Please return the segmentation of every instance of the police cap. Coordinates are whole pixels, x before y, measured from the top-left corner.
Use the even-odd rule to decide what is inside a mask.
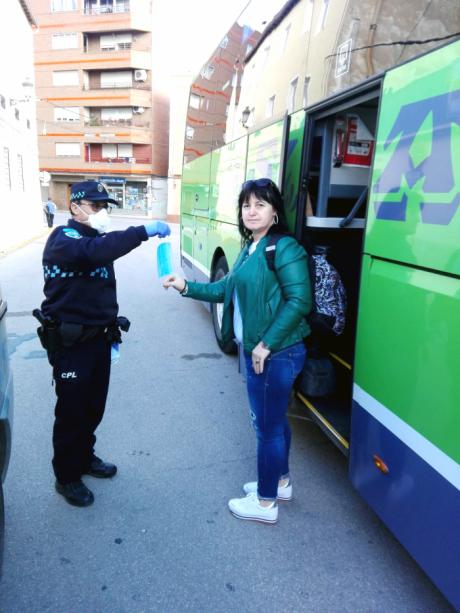
[[[102,201],[112,203],[118,206],[118,202],[110,197],[104,185],[100,182],[92,180],[79,182],[72,185],[70,199],[72,201],[79,201],[83,199],[94,202],[100,202]]]

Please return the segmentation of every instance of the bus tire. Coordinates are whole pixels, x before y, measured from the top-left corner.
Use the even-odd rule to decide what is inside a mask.
[[[212,303],[211,306],[213,327],[217,343],[222,351],[227,354],[234,354],[237,350],[237,345],[233,340],[227,343],[222,342],[221,327],[222,323],[223,307],[223,303]],[[218,281],[224,277],[228,272],[229,268],[225,256],[221,256],[217,261],[213,270],[212,281]]]

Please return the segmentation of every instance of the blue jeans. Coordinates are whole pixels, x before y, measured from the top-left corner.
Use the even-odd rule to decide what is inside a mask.
[[[278,480],[289,476],[289,454],[291,439],[291,431],[287,417],[287,410],[293,383],[304,365],[306,350],[303,343],[298,343],[271,355],[265,363],[263,373],[258,375],[253,370],[251,355],[245,353],[247,372],[247,388],[251,412],[251,416],[257,439],[258,495],[260,499],[275,500],[277,496]]]

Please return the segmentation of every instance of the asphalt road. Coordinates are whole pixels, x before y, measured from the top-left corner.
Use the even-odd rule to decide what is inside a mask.
[[[106,414],[99,430],[97,453],[118,464],[119,474],[111,481],[84,479],[97,498],[93,507],[80,509],[69,506],[54,490],[50,459],[54,396],[49,365],[35,335],[36,324],[29,312],[42,301],[41,255],[44,237],[0,260],[0,281],[10,309],[7,322],[14,377],[16,402],[13,451],[6,486],[6,547],[0,595],[0,612],[131,613],[303,612],[308,613],[345,612],[437,612],[452,611],[446,601],[348,483],[346,460],[312,423],[293,417],[292,471],[295,500],[282,506],[277,526],[238,521],[227,511],[227,499],[240,495],[243,482],[255,478],[255,443],[249,420],[244,386],[235,358],[222,355],[216,346],[208,314],[201,305],[160,287],[155,270],[155,238],[116,263],[120,312],[131,319],[132,327],[121,347],[121,361],[114,367]],[[178,226],[171,241],[178,255]],[[128,220],[116,219],[115,227],[129,226]]]

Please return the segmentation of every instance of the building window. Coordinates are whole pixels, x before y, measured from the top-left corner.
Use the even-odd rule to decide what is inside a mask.
[[[189,106],[195,109],[200,109],[202,105],[203,97],[193,93],[191,93],[190,96],[189,102]]]
[[[272,117],[274,112],[275,94],[268,99],[266,106],[265,113],[266,118],[267,117]]]
[[[289,85],[287,105],[287,109],[288,113],[292,113],[294,111],[295,107],[296,94],[297,90],[298,83],[298,79],[297,77],[291,81]]]
[[[263,70],[266,66],[267,65],[270,51],[270,46],[268,46],[263,49],[263,55],[261,63],[261,67]]]
[[[72,11],[76,11],[78,8],[77,4],[79,0],[51,0],[51,12]]]
[[[3,186],[10,190],[11,188],[11,183],[10,162],[9,151],[8,147],[3,147],[2,164],[2,178],[1,176]]]
[[[229,40],[228,36],[225,36],[220,43],[220,45],[219,46],[224,49],[226,49],[228,45]]]
[[[291,28],[291,24],[290,24],[285,28],[284,32],[284,36],[282,46],[282,53],[284,53],[286,49],[289,36]]]
[[[52,34],[52,50],[67,49],[76,49],[78,46],[78,37],[77,33],[61,33],[57,34]]]
[[[133,81],[133,76],[132,71],[113,71],[111,72],[102,72],[100,76],[101,82],[100,80],[101,88],[127,88],[132,87]]]
[[[311,30],[311,25],[312,21],[314,4],[313,3],[314,0],[307,0],[307,2],[305,8],[304,18],[303,29],[304,32],[307,32]]]
[[[15,108],[14,110],[14,114],[17,121],[18,120],[20,119],[20,114],[19,109]]]
[[[24,179],[23,162],[23,158],[21,154],[17,154],[17,162],[18,182],[19,188],[23,191],[25,191]]]
[[[322,0],[321,12],[319,17],[318,22],[317,32],[322,31],[325,29],[325,25],[327,17],[330,1],[331,0]]]
[[[115,13],[122,13],[129,12],[130,4],[129,0],[85,0],[85,14],[92,14]]]
[[[26,120],[26,125],[28,129],[31,129],[31,123],[29,119]]]
[[[192,140],[194,137],[195,130],[193,127],[189,126],[187,126],[186,129],[186,139],[188,140]]]
[[[5,109],[6,107],[6,100],[4,96],[2,95],[0,95],[0,104],[1,108]]]
[[[133,158],[133,145],[131,144],[118,144],[117,147],[118,158],[126,158],[130,159]]]
[[[200,73],[202,77],[203,78],[209,80],[211,79],[214,73],[215,69],[216,68],[212,65],[210,64],[203,67]]]
[[[102,144],[102,159],[114,159],[125,158],[130,161],[133,159],[133,144]]]
[[[119,50],[130,49],[132,45],[132,33],[128,32],[124,33],[113,33],[106,35],[100,35],[100,47],[102,51],[114,51]]]
[[[80,121],[79,107],[59,107],[54,109],[54,121],[59,122],[75,122]]]
[[[53,71],[52,77],[53,81],[53,86],[70,86],[79,85],[79,77],[78,70],[68,70],[66,71]]]
[[[305,77],[304,81],[303,92],[303,98],[302,102],[304,108],[308,105],[308,97],[310,81],[310,77]]]
[[[102,158],[107,159],[111,159],[116,158],[118,157],[117,146],[116,144],[102,144]]]
[[[117,107],[109,108],[111,107],[101,108],[101,120],[109,122],[119,122],[123,123],[128,122],[132,120],[133,112],[132,107]]]
[[[80,157],[80,143],[72,142],[67,143],[55,143],[55,150],[56,156]]]

